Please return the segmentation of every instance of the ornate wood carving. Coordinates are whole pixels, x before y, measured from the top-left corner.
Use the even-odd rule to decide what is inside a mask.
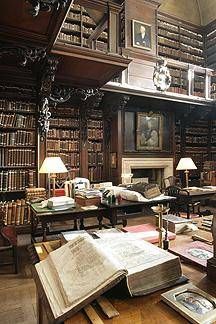
[[[49,103],[47,98],[45,97],[43,97],[40,104],[41,109],[40,110],[40,114],[38,119],[39,131],[41,140],[45,140],[44,139],[49,129],[49,118],[51,117],[51,113],[49,110]]]
[[[59,62],[59,57],[50,56],[46,58],[45,64],[42,70],[41,81],[39,95],[39,117],[38,122],[40,137],[42,141],[43,141],[49,129],[49,118],[51,117],[51,113],[49,111],[49,100],[52,89],[53,82],[54,82],[58,64]]]
[[[50,99],[56,103],[62,103],[67,101],[74,95],[79,97],[81,101],[85,101],[91,97],[93,97],[93,105],[95,105],[99,100],[99,103],[102,99],[103,93],[98,90],[100,89],[94,88],[88,88],[84,89],[80,88],[71,88],[60,86],[56,86],[52,89],[52,93],[50,95]]]
[[[45,57],[46,53],[45,49],[40,47],[36,48],[29,47],[23,46],[16,47],[12,46],[4,45],[0,45],[0,58],[4,55],[12,55],[17,57],[21,66],[27,66],[25,65],[29,62],[34,63],[41,60]]]
[[[40,11],[44,11],[48,12],[52,10],[52,9],[59,10],[60,8],[64,8],[68,2],[68,0],[27,0],[30,4],[32,7],[32,9],[30,11],[31,15],[34,17],[38,15]]]

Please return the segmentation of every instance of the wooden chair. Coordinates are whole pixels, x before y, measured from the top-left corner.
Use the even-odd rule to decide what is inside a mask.
[[[14,267],[14,272],[18,274],[18,267],[17,246],[17,239],[16,230],[15,226],[6,226],[4,223],[5,210],[2,208],[0,210],[0,254],[7,254],[7,252],[12,255],[7,256],[11,259],[8,261],[2,261],[2,256],[0,259],[0,267],[4,267],[9,265],[13,265]]]
[[[170,213],[173,213],[179,216],[180,216],[180,212],[182,211],[186,212],[188,207],[188,201],[187,196],[189,196],[189,192],[188,191],[176,186],[168,186],[165,190],[165,195],[175,197],[177,198],[174,201],[170,202]]]
[[[175,176],[170,176],[168,177],[163,179],[164,183],[164,187],[166,188],[170,186],[176,186],[177,180]]]

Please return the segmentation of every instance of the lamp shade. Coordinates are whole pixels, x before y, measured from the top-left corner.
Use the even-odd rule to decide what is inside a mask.
[[[197,169],[197,168],[192,159],[190,158],[181,158],[176,168],[176,170],[190,170]]]
[[[68,172],[68,171],[60,157],[46,157],[42,164],[41,169],[40,167],[39,173],[63,173]]]

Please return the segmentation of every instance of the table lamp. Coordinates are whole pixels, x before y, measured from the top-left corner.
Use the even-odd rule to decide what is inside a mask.
[[[186,188],[188,188],[188,177],[189,171],[187,170],[192,170],[197,169],[197,168],[192,159],[187,157],[185,158],[181,158],[176,168],[176,170],[184,170],[186,182]]]
[[[40,167],[39,173],[44,173],[48,174],[48,194],[50,198],[50,179],[52,179],[53,187],[53,196],[55,196],[55,185],[56,173],[63,173],[68,172],[68,171],[60,157],[46,157],[42,164],[41,169]]]

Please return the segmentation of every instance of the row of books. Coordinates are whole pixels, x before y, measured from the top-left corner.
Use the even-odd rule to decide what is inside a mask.
[[[203,170],[212,171],[216,171],[216,161],[205,161],[203,164]]]
[[[16,132],[0,132],[0,145],[23,146],[30,145],[35,145],[35,133],[30,131],[17,130]]]
[[[36,171],[34,170],[2,170],[4,171],[0,171],[0,191],[8,191],[19,190],[23,190],[28,187],[31,187],[36,185]]]
[[[89,118],[101,118],[102,120],[103,116],[103,111],[101,108],[100,110],[96,109],[91,109],[90,111]]]
[[[55,126],[61,126],[61,127],[65,126],[72,127],[77,127],[78,129],[79,125],[79,120],[74,118],[73,119],[71,118],[51,118],[50,121],[50,126],[54,127]]]
[[[90,181],[94,181],[100,179],[102,179],[103,178],[102,173],[102,166],[96,166],[94,167],[89,167],[88,172],[88,178]]]
[[[97,139],[103,139],[103,129],[93,128],[92,129],[88,129],[88,139],[94,139],[92,140]]]
[[[158,39],[159,43],[165,45],[172,46],[170,47],[175,48],[179,49],[179,42],[174,40],[169,39],[161,36],[159,36]]]
[[[81,28],[79,24],[74,24],[66,22],[64,22],[63,27],[63,28],[67,29],[71,31],[75,31],[80,32],[81,30]]]
[[[205,134],[203,135],[207,134],[208,130],[208,128],[200,127],[189,127],[191,128],[186,128],[185,131],[186,134],[196,135],[203,134]]]
[[[79,108],[77,107],[58,107],[57,109],[53,107],[51,107],[50,111],[52,116],[56,116],[54,115],[58,114],[58,118],[60,114],[60,118],[62,116],[72,117],[71,116],[75,117],[79,117]]]
[[[175,57],[179,60],[180,58],[188,62],[188,61],[196,63],[200,65],[202,65],[204,62],[204,58],[200,57],[201,56],[194,55],[190,53],[187,53],[182,50],[178,50],[174,48],[170,48],[165,46],[159,45],[159,52],[161,55],[165,55]]]
[[[77,151],[79,150],[79,141],[65,140],[64,141],[58,140],[47,140],[47,150],[60,151],[60,150]]]
[[[41,199],[46,200],[47,198],[46,189],[44,188],[39,188],[33,187],[31,188],[27,188],[26,191],[26,200],[30,202],[31,202],[36,199]]]
[[[60,40],[64,40],[72,43],[79,44],[81,43],[81,37],[79,37],[75,35],[70,34],[66,34],[62,32],[60,32],[58,36],[58,37]]]
[[[168,23],[162,20],[158,20],[158,26],[164,28],[169,29],[175,32],[179,32],[179,27],[175,25]]]
[[[187,90],[183,88],[179,87],[181,86],[177,87],[172,86],[167,90],[170,92],[181,94],[187,95]]]
[[[171,38],[177,41],[179,40],[179,35],[175,33],[171,32],[168,31],[163,29],[159,28],[158,33],[160,35]]]
[[[13,101],[5,99],[1,99],[0,102],[0,110],[20,111],[27,112],[36,112],[36,104],[34,103],[18,101]]]
[[[207,136],[200,136],[202,137],[196,136],[186,136],[186,142],[189,143],[194,143],[207,144],[208,140]]]
[[[103,164],[103,153],[99,152],[95,153],[90,152],[92,153],[88,153],[88,163],[91,164],[97,165],[99,164]]]
[[[75,13],[71,11],[70,11],[67,16],[67,18],[74,19],[72,20],[80,21],[81,19],[81,15],[77,13]]]
[[[30,211],[30,206],[26,203],[25,199],[21,199],[21,200],[5,202],[0,202],[0,206],[3,210],[5,215],[4,220],[5,225],[17,225],[17,226],[26,224],[30,224],[31,220],[30,219],[31,214]]]
[[[80,131],[78,130],[69,130],[59,129],[51,128],[53,129],[49,129],[47,137],[50,138],[54,138],[69,139],[78,139],[80,136]]]
[[[70,154],[59,152],[58,153],[48,152],[48,154],[46,154],[50,157],[51,156],[59,156],[63,161],[65,165],[72,166],[79,166],[80,164],[80,157],[79,153],[70,153]]]
[[[88,141],[88,151],[97,152],[101,152],[103,148],[103,146],[101,142],[92,142]]]
[[[29,149],[9,149],[1,148],[0,151],[0,166],[4,167],[15,166],[35,166],[36,156],[35,150]]]
[[[103,128],[103,121],[99,120],[88,120],[88,127],[97,128]]]
[[[1,114],[0,112],[0,127],[14,127],[27,128],[31,128],[35,127],[35,117],[32,115],[28,116],[24,116],[19,114],[6,114],[2,112]]]

